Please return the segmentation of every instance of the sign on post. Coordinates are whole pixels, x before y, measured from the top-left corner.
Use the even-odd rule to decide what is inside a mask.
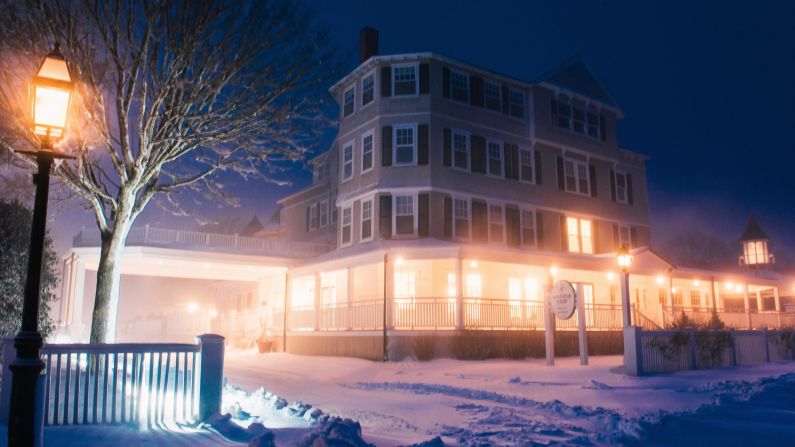
[[[559,319],[566,320],[572,317],[576,307],[576,293],[571,283],[561,279],[554,284],[551,295],[551,307],[552,311]]]
[[[569,281],[561,280],[556,282],[546,295],[545,310],[545,329],[546,361],[547,365],[554,365],[554,333],[553,328],[555,316],[562,320],[567,320],[572,317],[576,309],[582,309],[578,314],[578,322],[580,362],[583,365],[587,365],[587,342],[585,328],[584,305],[584,297],[582,284],[578,283],[576,292],[573,285]]]

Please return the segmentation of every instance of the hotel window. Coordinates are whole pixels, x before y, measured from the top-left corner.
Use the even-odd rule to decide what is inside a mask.
[[[323,228],[327,226],[328,222],[328,204],[327,200],[319,203],[319,228]]]
[[[341,240],[342,245],[349,245],[352,241],[352,208],[353,207],[349,206],[342,210]]]
[[[371,130],[362,137],[362,173],[370,170],[373,166],[373,131]]]
[[[573,105],[563,98],[552,99],[552,122],[559,127],[584,135],[597,139],[600,138],[601,118],[597,111],[589,110],[582,106],[577,105]]]
[[[630,227],[625,225],[619,225],[619,247],[623,246],[629,249],[633,248],[632,247],[631,240],[631,234]]]
[[[580,219],[572,217],[568,217],[566,220],[567,233],[568,239],[568,251],[578,253],[589,254],[593,254],[593,244],[591,222],[589,219]]]
[[[628,203],[627,196],[627,177],[625,173],[615,172],[616,200],[617,202],[624,203]]]
[[[571,129],[571,107],[569,103],[559,99],[558,100],[552,99],[552,120],[554,124],[561,128],[567,129]]]
[[[416,282],[417,271],[394,271],[394,291],[396,299],[412,299],[416,297]]]
[[[501,111],[501,89],[500,85],[486,81],[484,84],[485,102],[485,108],[495,111]]]
[[[373,236],[372,226],[373,220],[372,221],[373,211],[373,199],[369,199],[361,201],[361,240],[366,241],[371,240]]]
[[[418,90],[417,81],[417,65],[400,65],[398,66],[393,66],[393,91],[395,96],[408,95],[416,95]]]
[[[520,180],[533,183],[534,167],[534,156],[533,151],[526,148],[520,148],[519,152],[520,170]]]
[[[410,165],[415,163],[416,159],[415,126],[395,126],[394,135],[394,155],[395,165]]]
[[[536,245],[536,238],[534,212],[531,210],[522,209],[521,212],[521,230],[522,246],[531,247]]]
[[[318,204],[314,204],[310,206],[310,212],[309,227],[310,231],[315,231],[318,227]]]
[[[374,97],[374,88],[375,74],[370,74],[362,79],[361,89],[362,101],[362,106],[366,105],[373,101]]]
[[[690,301],[691,307],[696,308],[701,307],[701,296],[700,291],[696,290],[691,290],[690,293]]]
[[[354,148],[352,142],[347,144],[343,148],[343,162],[342,179],[343,181],[348,180],[353,177],[353,154]]]
[[[489,140],[487,143],[488,171],[489,175],[501,177],[503,175],[502,170],[502,145],[500,142]]]
[[[468,200],[462,199],[455,199],[454,204],[455,238],[468,239],[469,237],[469,204]]]
[[[462,73],[451,71],[450,76],[451,98],[454,100],[469,103],[469,77]]]
[[[565,183],[566,191],[589,195],[589,170],[587,165],[585,162],[571,159],[564,159],[564,165]]]
[[[470,139],[468,134],[457,131],[452,131],[453,155],[453,167],[468,170],[470,157],[469,155],[470,147]]]
[[[576,106],[572,107],[572,127],[575,132],[583,134],[585,133],[586,122],[586,113],[584,109]]]
[[[504,242],[504,236],[503,209],[501,205],[489,205],[489,240],[492,242]]]
[[[673,303],[673,305],[678,307],[682,307],[683,303],[683,299],[681,290],[677,289],[674,289],[672,293]]]
[[[514,117],[520,118],[524,118],[524,93],[520,91],[511,90],[509,94],[510,115]]]
[[[343,116],[347,117],[352,114],[353,114],[354,110],[355,102],[355,88],[353,86],[344,92],[343,111]]]
[[[414,220],[414,196],[395,196],[395,229],[394,231],[396,235],[415,235]]]

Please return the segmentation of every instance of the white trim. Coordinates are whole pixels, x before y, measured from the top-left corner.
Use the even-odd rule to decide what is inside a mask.
[[[419,62],[415,62],[413,63],[391,64],[391,93],[390,97],[398,99],[401,98],[410,98],[419,96]],[[414,94],[405,94],[397,95],[395,92],[395,85],[397,81],[396,79],[395,72],[397,68],[404,68],[407,67],[414,67],[414,76],[415,90]]]
[[[342,145],[340,160],[341,164],[340,177],[340,184],[344,183],[350,180],[354,177],[355,169],[355,140],[351,140]],[[345,158],[345,151],[349,146],[351,149],[351,173],[349,177],[345,177],[345,167],[346,163]]]
[[[518,145],[518,164],[519,176],[518,181],[522,183],[533,185],[537,185],[536,171],[536,167],[535,154],[536,150],[529,146]],[[532,181],[527,181],[522,178],[522,152],[524,151],[529,152],[531,161],[530,166],[531,171]]]
[[[340,208],[340,226],[339,224],[340,232],[340,247],[347,247],[353,245],[353,208],[352,204]],[[345,210],[350,210],[350,224],[349,222],[350,230],[350,240],[346,244],[343,239],[343,231],[345,227],[344,220]]]
[[[364,174],[373,170],[375,166],[375,129],[371,128],[371,129],[365,132],[361,136],[361,145],[360,156],[361,164],[360,162],[361,169],[360,174]],[[370,150],[371,158],[371,166],[365,170],[364,165],[364,140],[367,136],[371,136],[371,146]]]
[[[355,114],[357,109],[356,104],[356,83],[354,83],[348,88],[343,90],[342,97],[343,98],[342,105],[342,118],[345,119]],[[345,115],[345,97],[348,91],[353,91],[353,97],[352,101],[353,105],[353,109],[349,114]]]
[[[471,152],[472,150],[471,133],[467,131],[458,129],[451,129],[451,159],[450,168],[456,170],[467,172],[471,172]],[[456,166],[455,159],[456,150],[455,149],[455,135],[457,134],[465,136],[466,140],[466,167],[462,167]]]
[[[362,102],[364,98],[364,80],[372,75],[373,77],[373,85],[372,89],[373,93],[373,99],[366,104],[360,103],[360,110],[363,110],[367,107],[375,102],[377,97],[376,92],[377,78],[376,71],[377,70],[373,69],[361,76],[358,83],[360,88],[360,97]]]
[[[505,145],[503,141],[491,138],[486,138],[486,175],[489,177],[504,179],[505,177]],[[500,165],[500,174],[492,174],[490,164],[491,158],[489,152],[489,144],[491,143],[499,145]]]
[[[392,237],[393,239],[410,238],[416,238],[418,235],[418,198],[419,192],[413,194],[399,193],[392,194]],[[396,225],[397,213],[397,197],[412,197],[413,233],[411,234],[398,234]]]
[[[318,203],[318,229],[325,228],[329,226],[330,220],[329,209],[329,205],[328,200],[323,200]],[[324,225],[321,216],[323,216],[322,211],[324,204],[326,211],[326,221]]]
[[[418,123],[401,123],[392,125],[392,167],[415,166],[418,164]],[[397,143],[397,134],[398,129],[412,129],[413,158],[411,163],[399,163],[397,157],[398,146]]]
[[[470,87],[471,79],[470,75],[462,71],[458,70],[450,70],[449,87],[450,96],[449,99],[454,102],[469,105],[471,100],[470,95]],[[453,91],[453,75],[458,75],[463,76],[466,80],[465,93],[466,91],[466,99],[462,100],[454,98]]]
[[[483,109],[490,112],[494,113],[498,113],[502,115],[502,85],[498,82],[493,82],[487,79],[484,79],[484,102]],[[497,85],[498,97],[498,106],[496,110],[487,107],[486,102],[487,96],[486,92],[486,88],[487,84]]]
[[[452,203],[452,239],[455,241],[473,241],[472,228],[472,197],[463,195],[451,195]],[[457,229],[456,204],[457,200],[466,203],[467,209],[467,237],[464,238],[457,236]],[[488,215],[487,217],[487,223],[488,221]]]
[[[519,217],[520,247],[529,248],[538,248],[538,243],[537,210],[531,207],[525,207],[519,206],[519,212],[520,216]],[[526,211],[530,212],[532,216],[533,240],[533,245],[528,245],[524,243],[523,231],[524,229],[524,225],[523,213]]]
[[[589,197],[591,196],[590,172],[590,166],[588,160],[584,161],[563,155],[563,177],[564,191],[566,192]],[[575,182],[575,189],[571,191],[568,187],[568,176],[566,172],[566,163],[571,161]],[[585,182],[587,186],[587,191],[581,191],[580,186],[582,179],[579,172],[579,165],[585,166]]]
[[[488,235],[488,239],[489,243],[507,244],[506,231],[505,206],[506,205],[502,204],[491,203],[487,202],[487,215]],[[501,235],[500,241],[492,240],[492,232],[491,228],[492,224],[492,213],[491,211],[492,207],[499,208],[500,210],[500,220],[499,224],[502,228]]]
[[[375,202],[375,195],[372,195],[367,198],[360,200],[360,243],[369,242],[374,240],[375,226],[374,227],[375,214],[375,210],[374,206]],[[362,236],[364,225],[364,203],[370,202],[370,237],[366,238]]]

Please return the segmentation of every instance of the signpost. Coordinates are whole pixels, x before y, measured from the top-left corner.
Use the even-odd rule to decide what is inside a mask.
[[[582,283],[577,283],[577,290],[569,281],[561,280],[554,283],[553,287],[547,292],[545,302],[545,331],[546,365],[554,365],[554,317],[566,320],[572,317],[576,309],[581,309],[578,313],[578,321],[580,365],[588,365],[587,350],[587,340],[585,328],[584,296]]]

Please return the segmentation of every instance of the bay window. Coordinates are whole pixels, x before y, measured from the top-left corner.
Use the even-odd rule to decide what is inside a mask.
[[[375,74],[373,73],[363,78],[361,84],[362,106],[366,105],[373,101],[374,97],[374,88]]]
[[[415,235],[415,219],[414,196],[401,196],[399,195],[394,197],[394,235]]]
[[[362,173],[369,171],[373,166],[373,132],[372,130],[362,136],[362,161],[361,165]]]
[[[417,66],[412,64],[413,65],[399,65],[393,66],[393,89],[392,89],[394,96],[409,95],[415,95],[418,91],[418,85]]]
[[[462,73],[451,71],[450,84],[451,98],[454,100],[469,103],[469,77]]]

